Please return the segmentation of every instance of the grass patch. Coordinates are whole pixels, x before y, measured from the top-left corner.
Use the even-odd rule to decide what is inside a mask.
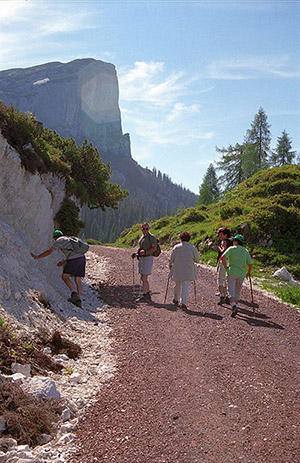
[[[261,286],[268,291],[270,291],[284,302],[288,303],[300,308],[300,287],[285,283],[278,286],[278,280],[275,284],[268,281],[264,281]]]

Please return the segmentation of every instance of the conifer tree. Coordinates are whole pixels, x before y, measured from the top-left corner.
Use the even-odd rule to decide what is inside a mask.
[[[281,136],[277,138],[277,144],[276,148],[273,152],[271,158],[271,164],[274,166],[282,166],[288,164],[292,164],[294,159],[296,155],[296,151],[291,150],[292,146],[292,142],[287,133],[286,130],[283,130]]]
[[[197,205],[203,204],[207,205],[217,201],[219,196],[218,180],[216,174],[215,168],[214,168],[213,164],[210,164],[207,170],[202,183],[199,189],[199,195]]]
[[[271,139],[270,126],[267,121],[267,117],[262,107],[260,107],[258,113],[254,115],[254,119],[251,124],[251,128],[247,130],[244,142],[245,148],[245,156],[244,171],[245,169],[246,179],[261,169],[268,167],[268,159]]]
[[[219,149],[218,147],[216,148],[217,152],[221,153],[221,157],[219,161],[216,162],[217,166],[217,170],[221,170],[223,173],[218,180],[220,184],[224,185],[222,189],[225,191],[228,191],[238,186],[238,184],[245,180],[246,178],[244,166],[245,162],[245,146],[238,143],[234,146],[230,145],[226,148]]]

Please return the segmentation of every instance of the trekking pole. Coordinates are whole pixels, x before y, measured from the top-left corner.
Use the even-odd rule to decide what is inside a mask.
[[[195,304],[197,302],[196,295],[196,280],[194,280],[194,290]]]
[[[132,262],[133,266],[132,265],[133,277],[133,292],[134,294],[135,286],[135,279],[134,264],[134,258],[132,258]]]
[[[169,283],[170,277],[168,277],[166,291],[164,300],[164,304],[166,304],[167,295]]]
[[[253,306],[253,312],[255,315],[255,307],[254,303],[253,292],[252,283],[251,276],[249,276],[250,289],[251,295],[251,302]]]

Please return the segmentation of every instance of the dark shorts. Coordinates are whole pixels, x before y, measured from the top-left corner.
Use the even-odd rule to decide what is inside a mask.
[[[72,276],[84,277],[85,276],[85,272],[86,260],[85,256],[83,256],[78,258],[72,259],[67,261],[63,269],[63,273],[68,274]]]

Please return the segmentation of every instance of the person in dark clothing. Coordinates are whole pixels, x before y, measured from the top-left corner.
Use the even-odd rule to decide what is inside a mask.
[[[153,258],[152,254],[156,251],[157,247],[157,241],[154,235],[149,232],[149,223],[143,223],[141,227],[142,231],[142,235],[139,240],[137,252],[132,254],[132,258],[138,257],[138,262],[139,272],[141,276],[143,294],[138,298],[137,297],[137,302],[147,301],[151,301],[150,289],[149,284],[148,277],[152,274]]]
[[[31,256],[35,259],[43,258],[48,256],[56,250],[60,250],[65,254],[65,259],[58,262],[57,267],[63,266],[62,278],[64,282],[71,291],[71,297],[67,300],[77,306],[81,307],[82,284],[81,280],[85,275],[86,258],[83,254],[74,252],[70,243],[70,239],[59,230],[55,230],[53,233],[54,242],[49,249],[37,255],[31,253]],[[77,291],[74,291],[74,285],[70,277],[74,277],[74,279]]]
[[[226,271],[222,261],[222,257],[224,253],[227,249],[232,243],[229,239],[231,235],[230,230],[226,227],[222,227],[218,229],[217,235],[219,239],[218,253],[217,270],[217,280],[220,298],[218,304],[221,305],[226,301]]]

